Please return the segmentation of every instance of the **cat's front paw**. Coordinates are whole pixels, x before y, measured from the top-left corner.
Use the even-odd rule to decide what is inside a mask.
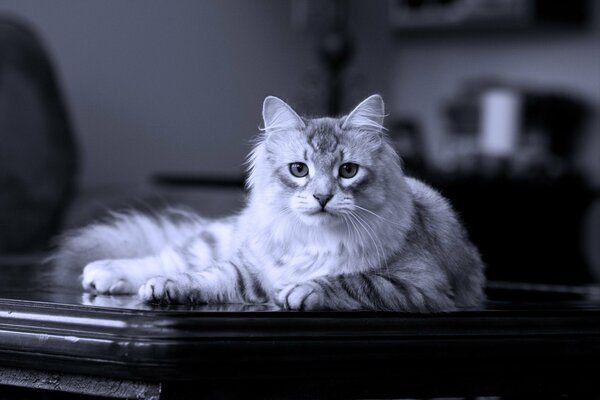
[[[277,294],[277,301],[278,305],[286,309],[293,310],[315,310],[323,308],[323,294],[320,285],[314,282],[306,282],[285,287]]]
[[[119,260],[100,260],[89,263],[85,267],[82,276],[82,286],[86,291],[104,294],[134,294],[137,290],[137,286],[125,275],[126,266]]]
[[[170,278],[158,276],[150,279],[143,285],[139,289],[138,294],[141,299],[148,302],[157,303],[174,303],[178,304],[189,303],[193,303],[194,301],[191,288],[188,280],[177,277]]]

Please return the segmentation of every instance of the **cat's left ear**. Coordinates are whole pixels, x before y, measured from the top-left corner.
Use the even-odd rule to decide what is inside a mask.
[[[378,131],[383,131],[383,122],[385,115],[385,108],[383,100],[381,96],[377,94],[375,94],[362,101],[345,119],[342,125],[342,129],[354,128],[361,129],[359,128]]]
[[[304,122],[301,118],[289,105],[279,98],[272,96],[265,97],[263,104],[263,112],[262,112],[265,131],[269,132],[272,131],[298,129],[304,129],[306,126]]]

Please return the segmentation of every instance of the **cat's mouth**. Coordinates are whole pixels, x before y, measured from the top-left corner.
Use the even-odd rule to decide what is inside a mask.
[[[300,219],[306,224],[310,226],[319,225],[337,225],[338,221],[341,221],[340,215],[333,210],[327,209],[316,208],[312,209],[307,209],[303,210],[297,214]]]
[[[324,223],[329,224],[333,223],[339,219],[339,214],[338,214],[331,210],[325,209],[326,210],[318,209],[319,210],[314,210],[304,213],[308,218],[306,219],[312,223],[317,223],[319,224]]]
[[[329,216],[333,216],[334,214],[329,211],[331,210],[323,209],[324,208],[320,209],[314,210],[307,212],[308,215],[313,216],[323,216],[327,215]]]

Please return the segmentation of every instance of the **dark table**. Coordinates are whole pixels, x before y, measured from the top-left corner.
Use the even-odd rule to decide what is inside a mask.
[[[355,312],[284,312],[269,306],[153,306],[141,303],[133,296],[95,296],[77,291],[58,290],[45,284],[42,267],[29,265],[6,265],[0,268],[0,384],[118,398],[156,399],[161,398],[234,398],[361,398],[490,395],[598,394],[597,374],[600,357],[600,303],[568,290],[561,294],[546,290],[545,296],[528,296],[527,300],[509,302],[501,299],[533,291],[496,285],[490,289],[491,300],[485,309],[433,315]]]

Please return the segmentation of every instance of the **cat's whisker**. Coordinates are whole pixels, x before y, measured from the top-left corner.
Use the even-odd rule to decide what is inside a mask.
[[[354,218],[362,229],[368,236],[370,241],[372,242],[375,247],[377,257],[373,264],[373,262],[366,262],[367,265],[372,268],[376,269],[380,267],[381,254],[380,256],[379,251],[377,244],[372,237],[372,236],[366,229],[362,223],[359,224],[359,222],[355,215]],[[363,248],[363,258],[368,259],[370,259],[367,253],[367,248],[365,245]],[[363,237],[362,233],[360,237]]]
[[[382,263],[384,258],[380,252],[378,244],[370,230],[368,229],[363,220],[360,219],[357,214],[353,213],[351,213],[355,220],[363,229],[366,232],[374,246],[377,254],[377,264]],[[380,267],[379,266],[379,265],[375,265],[374,268]]]
[[[354,207],[359,210],[370,213],[371,214],[377,217],[386,222],[400,226],[402,226],[402,224],[389,220],[379,215],[372,211],[360,206],[353,204],[353,208]]]
[[[355,208],[356,206],[356,211],[358,212],[362,211],[367,212],[376,217],[386,222],[396,225],[401,226],[401,224],[396,223],[392,221],[390,221],[371,211],[367,209],[360,206],[354,205]],[[382,262],[389,276],[391,274],[389,266],[386,259],[383,259]],[[374,230],[368,223],[365,219],[364,217],[365,216],[361,217],[360,218],[363,222],[370,227],[371,231],[374,235],[376,238],[377,236]],[[382,253],[385,254],[385,250],[383,249],[383,245],[381,245],[381,249]],[[359,215],[358,213],[355,217],[359,218]],[[379,241],[380,243],[381,244],[381,241]]]
[[[364,240],[363,236],[355,222],[353,220],[352,214],[348,214],[348,220],[352,225],[356,234],[358,241],[362,243]],[[361,262],[368,265],[364,249],[366,248],[362,244],[361,249]]]
[[[354,242],[353,236],[355,236],[353,231],[351,229],[348,218],[346,215],[341,214],[342,219],[344,220],[344,224],[346,227],[347,233],[350,240]]]
[[[376,233],[366,220],[361,217],[357,214],[354,214],[357,220],[365,229],[365,230],[369,235],[374,245],[377,252],[378,262],[378,267],[384,267],[389,275],[390,273],[388,264],[385,258],[385,251],[381,242],[382,241],[377,240],[377,235]]]
[[[277,213],[273,219],[277,219],[280,217],[282,217],[288,215],[292,213],[292,210],[288,207],[284,207]]]

